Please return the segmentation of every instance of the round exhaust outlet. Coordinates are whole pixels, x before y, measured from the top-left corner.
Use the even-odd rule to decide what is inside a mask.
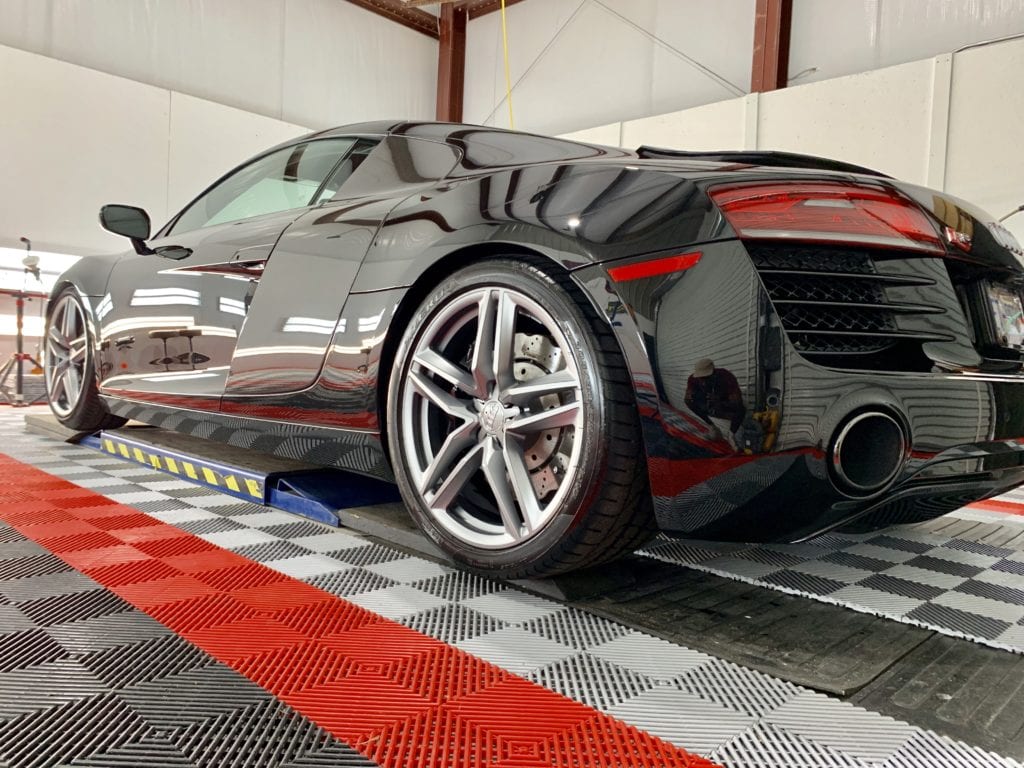
[[[903,427],[895,417],[880,411],[866,411],[853,416],[844,422],[838,430],[832,444],[832,466],[839,489],[851,495],[869,495],[882,489],[892,481],[902,468],[906,458],[907,440]]]

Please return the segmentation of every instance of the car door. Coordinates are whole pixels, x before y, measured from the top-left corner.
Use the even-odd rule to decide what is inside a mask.
[[[328,190],[327,180],[356,142],[350,138],[331,138],[295,144],[262,156],[228,175],[195,200],[147,245],[156,253],[127,255],[116,264],[108,284],[108,293],[98,310],[104,391],[140,399],[212,410],[218,409],[234,350],[267,260],[283,232]]]
[[[266,265],[260,289],[255,297],[235,351],[221,409],[243,415],[265,415],[266,397],[300,391],[316,383],[333,340],[355,333],[367,338],[380,334],[384,312],[350,320],[340,316],[350,289],[382,222],[396,205],[418,189],[435,183],[453,168],[460,154],[448,144],[390,136],[380,140],[360,139],[329,181],[321,206],[306,212],[285,232]]]

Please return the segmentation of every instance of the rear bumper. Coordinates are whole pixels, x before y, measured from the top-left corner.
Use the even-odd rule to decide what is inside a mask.
[[[601,267],[590,267],[573,274],[614,329],[634,379],[657,521],[662,530],[697,538],[744,541],[795,541],[847,525],[867,528],[927,519],[1024,484],[1024,376],[845,370],[814,364],[793,347],[787,336],[764,331],[777,323],[772,305],[744,248],[736,241],[707,244],[697,267],[673,274],[615,283]],[[888,414],[900,423],[906,441],[892,473],[880,487],[867,491],[849,488],[836,476],[835,438],[854,415],[870,411]],[[743,402],[742,425],[695,411],[686,384],[705,358],[736,378]]]

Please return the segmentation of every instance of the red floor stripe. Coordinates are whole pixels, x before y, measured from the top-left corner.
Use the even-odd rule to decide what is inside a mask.
[[[385,768],[488,766],[493,768],[671,766],[713,768],[713,764],[638,729],[438,641],[143,514],[0,454],[0,518],[221,662],[232,667]]]
[[[1024,504],[993,499],[970,503],[968,508],[974,508],[1005,513],[1015,515],[1024,515]]]

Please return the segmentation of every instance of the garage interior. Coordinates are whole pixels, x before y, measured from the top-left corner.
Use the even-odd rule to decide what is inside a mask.
[[[124,251],[124,241],[98,227],[95,212],[110,201],[140,205],[162,224],[220,175],[271,145],[332,126],[389,118],[487,125],[612,147],[799,152],[852,163],[974,202],[1024,242],[1024,0],[854,0],[840,4],[807,0],[386,0],[0,0],[0,178],[0,360],[11,360],[0,387],[0,768],[154,766],[609,766],[940,768],[1024,766],[1024,490],[977,502],[932,520],[863,532],[833,532],[793,544],[720,543],[659,536],[625,559],[554,578],[501,581],[456,566],[415,526],[393,485],[245,450],[138,423],[90,434],[72,433],[51,417],[40,367],[46,300],[59,275],[83,256]],[[23,364],[18,367],[17,312],[23,312]]]

